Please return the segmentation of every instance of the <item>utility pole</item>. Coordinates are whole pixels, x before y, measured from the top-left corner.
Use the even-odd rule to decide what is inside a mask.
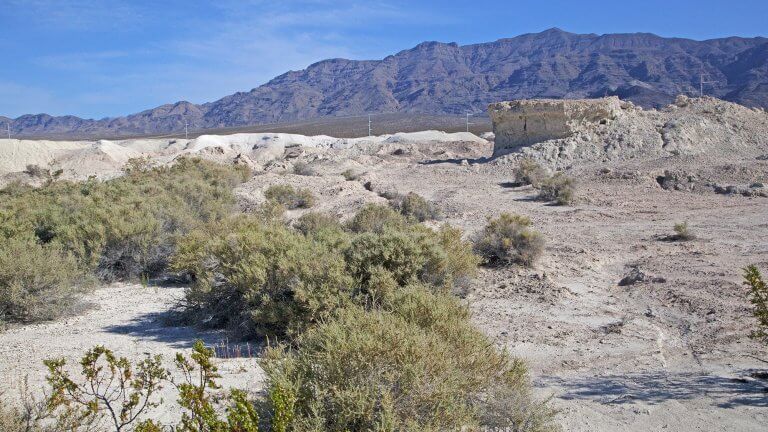
[[[185,139],[188,140],[188,123],[185,118]]]
[[[466,116],[466,132],[469,132],[469,126],[471,123],[470,124],[469,119],[470,113],[467,113]]]
[[[7,122],[7,135],[9,140],[11,139],[10,122]]]
[[[372,129],[371,124],[372,124],[371,120],[371,116],[369,113],[368,118],[368,137],[372,137]]]
[[[700,97],[703,97],[704,92],[703,87],[704,89],[704,84],[713,84],[717,82],[715,81],[704,81],[703,75],[703,71],[701,74],[700,72]]]

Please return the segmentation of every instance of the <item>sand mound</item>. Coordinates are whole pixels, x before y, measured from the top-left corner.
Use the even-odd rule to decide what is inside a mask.
[[[42,141],[7,139],[0,139],[0,174],[4,174],[24,171],[27,165],[37,165],[41,167],[48,167],[59,158],[88,147],[88,144],[80,142],[58,141]]]
[[[17,140],[0,140],[0,175],[5,182],[18,178],[27,165],[34,164],[52,171],[62,169],[64,178],[85,178],[92,175],[104,178],[118,175],[129,158],[148,157],[161,164],[172,163],[176,158],[186,155],[195,155],[225,163],[246,162],[256,170],[263,169],[265,165],[289,158],[296,158],[308,152],[317,155],[328,150],[345,150],[339,157],[381,153],[386,154],[399,145],[423,145],[455,142],[488,144],[488,142],[470,133],[447,133],[439,131],[423,131],[359,138],[337,138],[323,135],[311,136],[282,133],[263,133],[223,135],[203,135],[194,139],[136,139],[112,141],[107,140],[70,142]]]

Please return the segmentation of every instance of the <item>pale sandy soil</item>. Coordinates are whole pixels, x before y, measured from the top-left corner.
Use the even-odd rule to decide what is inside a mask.
[[[119,355],[135,361],[144,358],[147,354],[163,356],[165,367],[174,372],[173,359],[177,352],[188,354],[194,342],[199,338],[211,347],[226,341],[226,334],[214,331],[202,331],[190,327],[166,325],[165,317],[183,295],[183,288],[156,287],[133,284],[115,284],[99,288],[85,299],[90,304],[88,310],[80,315],[53,322],[12,328],[0,335],[0,375],[8,385],[5,389],[11,397],[16,396],[21,383],[27,377],[30,390],[39,395],[45,386],[45,370],[43,359],[65,357],[73,372],[78,372],[78,363],[84,352],[97,345],[104,345]],[[216,363],[222,376],[220,383],[226,388],[231,387],[251,390],[260,388],[263,374],[254,358],[217,359]],[[172,384],[166,383],[161,394],[163,399],[170,402],[150,414],[152,418],[168,424],[178,421],[181,410],[173,403],[177,396]],[[173,373],[174,379],[180,379],[179,374]]]

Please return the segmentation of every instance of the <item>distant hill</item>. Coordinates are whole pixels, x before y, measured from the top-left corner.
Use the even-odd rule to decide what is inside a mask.
[[[73,116],[25,115],[13,120],[0,117],[0,122],[11,121],[13,136],[102,137],[173,133],[183,130],[185,118],[193,129],[226,128],[372,113],[415,113],[439,115],[485,112],[487,104],[495,101],[525,98],[583,98],[616,95],[647,107],[666,105],[679,93],[698,94],[700,78],[714,83],[705,85],[706,94],[749,106],[768,107],[768,39],[732,37],[702,41],[661,37],[648,33],[598,35],[568,33],[556,28],[539,33],[523,35],[493,42],[461,46],[454,43],[426,42],[380,60],[359,61],[342,59],[323,60],[300,71],[290,71],[248,92],[239,92],[200,106],[185,101],[169,104],[124,117],[96,120],[82,119]]]

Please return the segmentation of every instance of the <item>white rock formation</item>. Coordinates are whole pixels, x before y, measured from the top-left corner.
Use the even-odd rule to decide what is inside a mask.
[[[549,140],[570,137],[577,126],[586,122],[597,123],[614,118],[621,109],[621,103],[617,96],[599,99],[565,100],[542,99],[520,100],[508,101],[491,104],[487,110],[493,123],[495,138],[494,155],[499,155],[521,147]]]

